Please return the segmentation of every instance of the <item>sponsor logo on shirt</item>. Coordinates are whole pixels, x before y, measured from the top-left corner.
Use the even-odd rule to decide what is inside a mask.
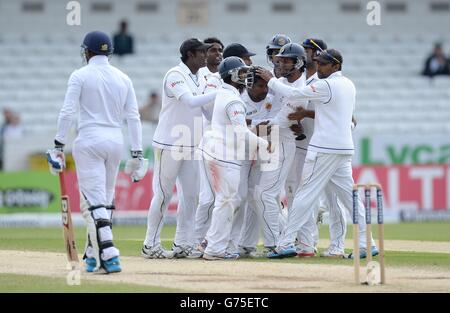
[[[266,103],[265,105],[265,109],[268,111],[270,111],[272,108],[272,104],[270,103]]]
[[[255,109],[255,110],[247,112],[246,115],[249,116],[257,113],[257,109]]]
[[[233,112],[233,116],[242,115],[240,114],[244,115],[246,113],[243,111],[237,111],[237,110]]]
[[[208,87],[216,89],[218,88],[218,86],[214,84],[208,83],[207,82],[206,87]]]
[[[179,84],[183,84],[185,82],[181,80],[182,81],[176,81],[171,83],[171,87],[173,88],[177,85]]]

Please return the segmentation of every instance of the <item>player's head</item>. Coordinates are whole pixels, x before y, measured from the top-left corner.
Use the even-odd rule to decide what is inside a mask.
[[[256,68],[258,67],[252,67],[251,71],[253,76],[253,83],[251,87],[247,89],[247,91],[253,101],[258,102],[264,100],[267,96],[269,90],[268,86],[267,81],[266,81],[256,74]]]
[[[342,69],[343,58],[340,52],[334,49],[329,49],[319,52],[318,54],[314,59],[317,63],[317,74],[320,79],[329,77],[333,73]]]
[[[281,48],[283,46],[287,44],[292,42],[290,38],[286,35],[282,34],[277,34],[272,37],[271,41],[267,44],[266,49],[266,55],[268,64],[276,69],[277,58],[276,56]]]
[[[288,77],[296,72],[300,74],[304,71],[305,66],[306,62],[306,55],[303,47],[296,43],[291,43],[284,45],[280,50],[278,55],[277,53],[280,75],[284,77]]]
[[[226,58],[231,56],[235,56],[240,58],[244,61],[247,66],[251,66],[252,64],[251,56],[257,55],[255,53],[251,52],[249,52],[247,48],[242,45],[238,43],[233,43],[231,44],[230,44],[226,47],[225,48],[223,52],[223,58]]]
[[[97,55],[101,55],[110,56],[113,52],[113,46],[110,37],[106,33],[99,31],[94,31],[86,34],[83,41],[82,46],[81,44],[83,61],[88,62],[90,58]]]
[[[206,62],[208,66],[216,67],[219,65],[223,58],[223,52],[224,46],[222,42],[218,39],[214,37],[208,37],[210,38],[206,38],[203,42],[211,45],[207,50],[206,58]]]
[[[219,73],[224,82],[233,86],[237,88],[242,91],[244,87],[251,87],[253,80],[253,76],[249,66],[246,65],[244,61],[240,58],[235,56],[231,56],[223,59],[219,66]]]
[[[196,38],[191,38],[186,40],[181,44],[180,49],[181,58],[182,62],[189,66],[193,67],[197,69],[206,66],[206,53],[207,49],[212,45],[208,44],[202,42]]]
[[[312,65],[314,62],[314,58],[319,52],[327,49],[327,45],[323,40],[314,38],[308,38],[303,41],[302,45],[305,50],[306,54],[306,59],[307,65]]]

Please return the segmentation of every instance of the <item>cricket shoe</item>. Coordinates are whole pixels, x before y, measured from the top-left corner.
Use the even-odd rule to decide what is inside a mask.
[[[172,259],[174,256],[174,252],[165,250],[161,245],[158,245],[153,247],[144,245],[142,249],[141,253],[144,258],[151,259]]]
[[[95,270],[97,263],[95,258],[91,257],[92,258],[85,258],[84,260],[85,264],[85,268],[86,272],[92,273]]]
[[[226,252],[226,253],[218,255],[214,255],[205,253],[203,255],[203,259],[210,261],[215,260],[235,260],[240,258],[240,257],[239,253],[230,253]]]
[[[199,245],[196,247],[192,248],[188,254],[187,253],[186,258],[191,259],[201,258],[203,256],[204,252],[204,250],[201,250],[200,245]]]
[[[296,253],[298,257],[312,257],[316,256],[316,250],[313,248],[304,248],[297,251],[296,249]]]
[[[256,247],[247,247],[239,246],[239,254],[240,258],[251,258],[256,256],[257,251]]]
[[[363,259],[367,257],[367,249],[365,248],[360,248],[360,259]],[[376,246],[372,246],[371,248],[371,252],[372,256],[376,256],[380,253],[379,252]],[[353,253],[352,251],[350,254],[348,254],[346,258],[351,259],[353,259],[354,258]]]
[[[320,257],[333,258],[344,258],[345,256],[343,249],[340,249],[334,246],[331,246],[325,250],[322,253],[321,251]]]
[[[185,258],[192,254],[194,247],[187,245],[177,245],[174,243],[173,242],[172,249],[172,250],[174,254],[174,258]]]
[[[297,255],[297,253],[295,248],[293,245],[288,247],[282,248],[276,248],[267,254],[267,258],[274,259],[289,257],[293,257]]]
[[[297,241],[297,243],[295,246],[296,251],[298,256],[304,256],[298,254],[310,254],[314,251],[314,255],[303,255],[306,256],[315,256],[318,252],[317,247],[314,246],[314,247],[306,245]]]
[[[114,257],[110,259],[105,261],[101,261],[101,266],[105,271],[107,274],[112,273],[121,272],[121,268],[120,264],[119,257]]]

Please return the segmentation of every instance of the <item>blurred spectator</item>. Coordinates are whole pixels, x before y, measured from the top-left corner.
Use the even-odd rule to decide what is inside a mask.
[[[422,75],[428,76],[432,77],[436,75],[450,75],[450,61],[446,57],[443,51],[442,46],[440,43],[435,44],[433,53],[426,60],[424,69]]]
[[[159,95],[155,92],[151,92],[150,96],[146,105],[141,108],[140,108],[139,112],[141,116],[141,121],[147,121],[155,123],[158,123],[159,117],[159,112],[160,114],[162,104]]]
[[[128,25],[127,21],[123,20],[120,24],[120,28],[119,32],[114,35],[113,40],[113,45],[114,49],[113,53],[120,56],[127,54],[131,54],[134,53],[133,48],[133,37],[129,34],[128,33]]]
[[[9,108],[6,108],[3,110],[4,120],[0,131],[2,139],[9,138],[21,138],[23,134],[23,130],[22,126],[20,122],[20,117]]]
[[[3,155],[4,143],[5,139],[9,138],[16,139],[20,139],[23,135],[23,129],[20,120],[19,116],[13,112],[10,108],[4,108],[3,112],[4,120],[1,126],[0,131],[0,169],[3,169]]]

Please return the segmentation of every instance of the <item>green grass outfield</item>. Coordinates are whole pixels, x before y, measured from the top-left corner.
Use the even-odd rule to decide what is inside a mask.
[[[128,293],[132,292],[141,293],[162,293],[185,292],[184,290],[176,289],[164,288],[157,286],[147,286],[131,284],[125,284],[97,282],[84,279],[83,280],[81,285],[68,285],[64,279],[58,278],[53,278],[31,275],[7,274],[0,274],[0,292],[11,292],[52,293],[56,292],[61,293],[94,293],[105,292]]]
[[[175,292],[183,290],[146,286],[120,284],[109,284],[84,280],[82,286],[68,286],[61,279],[11,274],[0,274],[0,292],[13,292],[17,291],[38,292],[131,292]],[[62,228],[55,227],[53,228],[0,228],[0,250],[47,251],[65,253],[62,234]],[[450,242],[450,223],[440,222],[431,222],[427,223],[413,223],[385,224],[385,240],[406,240],[444,242]],[[450,254],[443,253],[386,251],[386,266],[437,266],[450,270]],[[140,256],[140,251],[146,230],[145,226],[113,226],[115,244],[124,256]],[[291,258],[279,260],[257,259],[243,259],[236,262],[280,262],[314,264],[336,264],[352,266],[354,262],[350,260],[338,259],[317,258]],[[166,248],[170,248],[175,230],[175,226],[169,225],[163,228],[162,234],[163,244]],[[76,228],[76,235],[77,245],[80,253],[84,246],[85,228]],[[320,231],[320,239],[328,239],[328,225],[322,225]],[[348,227],[347,238],[352,238],[351,226]],[[377,239],[377,227],[373,226],[374,235]]]

